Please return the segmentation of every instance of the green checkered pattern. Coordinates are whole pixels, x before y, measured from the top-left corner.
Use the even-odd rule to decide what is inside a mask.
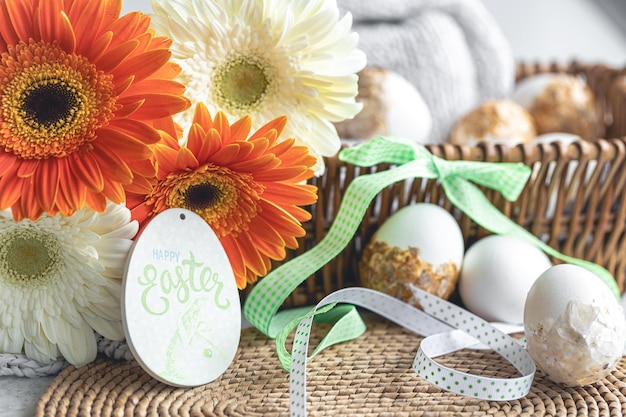
[[[530,176],[530,168],[521,164],[466,161],[448,161],[434,156],[423,147],[403,140],[383,137],[376,137],[361,145],[345,149],[339,155],[341,160],[360,166],[370,166],[382,163],[391,163],[399,166],[388,170],[356,177],[346,189],[336,218],[327,234],[321,242],[310,250],[275,269],[255,285],[245,302],[244,309],[245,317],[251,324],[270,337],[275,338],[290,322],[292,327],[306,315],[306,311],[299,310],[277,313],[284,301],[301,283],[340,253],[349,243],[357,230],[370,203],[379,192],[393,183],[414,177],[439,179],[449,200],[478,224],[494,233],[516,236],[536,245],[549,254],[564,261],[587,268],[600,277],[619,298],[619,291],[615,280],[607,270],[596,264],[566,256],[553,249],[508,218],[493,206],[474,183],[497,190],[509,201],[516,200]],[[324,346],[353,337],[358,337],[363,331],[361,326],[354,326],[354,335],[348,335],[343,331],[335,335],[331,329],[324,342]],[[290,358],[284,347],[279,347],[279,356],[283,364],[289,363]]]

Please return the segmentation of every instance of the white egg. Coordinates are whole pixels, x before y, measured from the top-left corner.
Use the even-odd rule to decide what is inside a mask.
[[[426,203],[418,203],[402,208],[390,216],[380,227],[365,248],[359,264],[360,279],[363,286],[384,292],[410,303],[418,305],[407,285],[411,284],[442,298],[448,298],[455,289],[464,252],[464,239],[460,228],[455,218],[443,208],[437,205]]]
[[[527,294],[537,277],[552,265],[546,254],[535,246],[523,240],[511,236],[491,235],[481,239],[470,246],[465,255],[459,279],[459,294],[465,306],[468,310],[489,321],[495,321],[521,324],[523,320],[524,306]]]
[[[446,210],[438,205],[427,203],[417,203],[402,208],[387,219],[378,230],[374,238],[378,241],[383,241],[390,245],[404,249],[411,247],[417,247],[420,251],[420,258],[434,266],[438,266],[450,262],[460,267],[463,259],[464,251],[464,242],[462,233],[456,219]]]
[[[527,296],[524,315],[524,324],[528,351],[541,371],[554,381],[571,386],[578,386],[592,383],[606,376],[615,368],[617,361],[621,358],[626,338],[626,320],[621,305],[607,286],[591,272],[581,267],[566,264],[552,267],[543,273],[535,282]]]

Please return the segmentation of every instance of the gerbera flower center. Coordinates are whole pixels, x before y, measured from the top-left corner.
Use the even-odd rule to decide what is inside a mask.
[[[258,107],[274,89],[274,81],[273,72],[267,63],[255,56],[241,55],[235,55],[226,60],[220,67],[216,69],[213,77],[214,93],[214,99],[223,109],[231,111],[251,111]]]
[[[54,235],[29,228],[21,228],[2,236],[3,243],[0,247],[0,277],[10,284],[23,287],[41,286],[51,282],[61,267],[61,246]]]
[[[222,192],[221,189],[209,183],[201,183],[201,184],[189,186],[184,195],[184,202],[185,206],[194,211],[200,211],[212,208],[219,203],[222,196]]]
[[[23,104],[23,108],[26,114],[26,118],[34,125],[40,124],[46,126],[53,126],[62,121],[71,121],[73,110],[78,106],[78,101],[74,91],[65,82],[57,80],[52,80],[43,83],[41,86],[34,86],[24,99]]]
[[[96,137],[96,130],[107,123],[113,117],[116,101],[112,76],[100,71],[85,57],[67,53],[54,43],[33,42],[27,43],[21,42],[14,46],[7,47],[7,51],[0,55],[0,146],[24,159],[44,159],[50,157],[64,157],[78,150]]]
[[[219,237],[231,234],[237,235],[240,231],[247,230],[249,222],[257,215],[259,196],[263,192],[263,187],[255,182],[251,175],[232,171],[224,167],[217,167],[210,164],[202,169],[191,172],[169,174],[167,178],[159,183],[155,189],[155,195],[169,208],[175,207],[188,209],[199,215],[209,223]]]

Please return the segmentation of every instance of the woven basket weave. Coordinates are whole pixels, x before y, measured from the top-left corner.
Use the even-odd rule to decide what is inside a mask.
[[[534,173],[516,202],[508,202],[496,191],[483,189],[489,200],[507,216],[564,254],[598,263],[608,269],[615,277],[623,293],[626,285],[626,177],[626,70],[618,70],[602,65],[587,65],[574,62],[567,65],[518,64],[516,76],[518,80],[538,73],[561,72],[583,76],[595,95],[600,114],[604,114],[604,126],[598,126],[599,139],[569,144],[525,144],[512,147],[504,145],[482,144],[472,147],[447,144],[427,146],[432,153],[449,160],[464,160],[498,162],[521,162],[532,168]],[[401,207],[416,202],[428,202],[441,205],[452,213],[460,224],[467,245],[489,233],[451,205],[437,181],[417,178],[393,185],[382,191],[370,206],[360,227],[349,245],[339,256],[299,287],[285,303],[285,307],[308,305],[315,303],[331,292],[344,287],[359,285],[358,264],[363,249],[380,224]],[[345,164],[336,158],[327,158],[327,172],[311,182],[319,187],[318,201],[312,208],[313,220],[305,225],[307,232],[298,249],[289,253],[288,260],[310,249],[325,236],[338,210],[345,189],[356,176],[391,168],[383,164],[368,169]],[[570,178],[565,175],[571,163],[578,167]]]

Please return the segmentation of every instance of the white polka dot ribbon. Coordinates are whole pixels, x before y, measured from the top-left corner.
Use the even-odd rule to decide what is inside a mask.
[[[524,397],[529,392],[536,369],[535,364],[523,345],[496,327],[475,315],[453,304],[435,297],[411,285],[414,295],[426,312],[481,342],[499,354],[516,368],[521,373],[519,377],[505,379],[475,375],[454,370],[438,363],[433,359],[452,348],[449,334],[443,333],[427,337],[421,342],[413,366],[416,373],[434,385],[452,392],[481,399],[496,400],[510,400]]]
[[[427,381],[445,390],[480,399],[495,400],[511,400],[523,397],[529,392],[535,373],[535,364],[522,345],[498,328],[461,308],[421,290],[415,287],[410,288],[424,309],[424,312],[387,294],[364,288],[346,288],[330,294],[317,304],[305,317],[298,320],[292,350],[290,372],[290,415],[294,417],[306,417],[306,373],[307,353],[313,318],[317,312],[334,306],[338,303],[347,303],[365,308],[382,316],[416,333],[425,337],[420,343],[413,367],[416,373]],[[521,376],[513,378],[497,378],[471,374],[455,370],[437,363],[434,358],[465,348],[485,346],[492,349],[508,361],[519,371]],[[289,333],[289,325],[284,331]]]

